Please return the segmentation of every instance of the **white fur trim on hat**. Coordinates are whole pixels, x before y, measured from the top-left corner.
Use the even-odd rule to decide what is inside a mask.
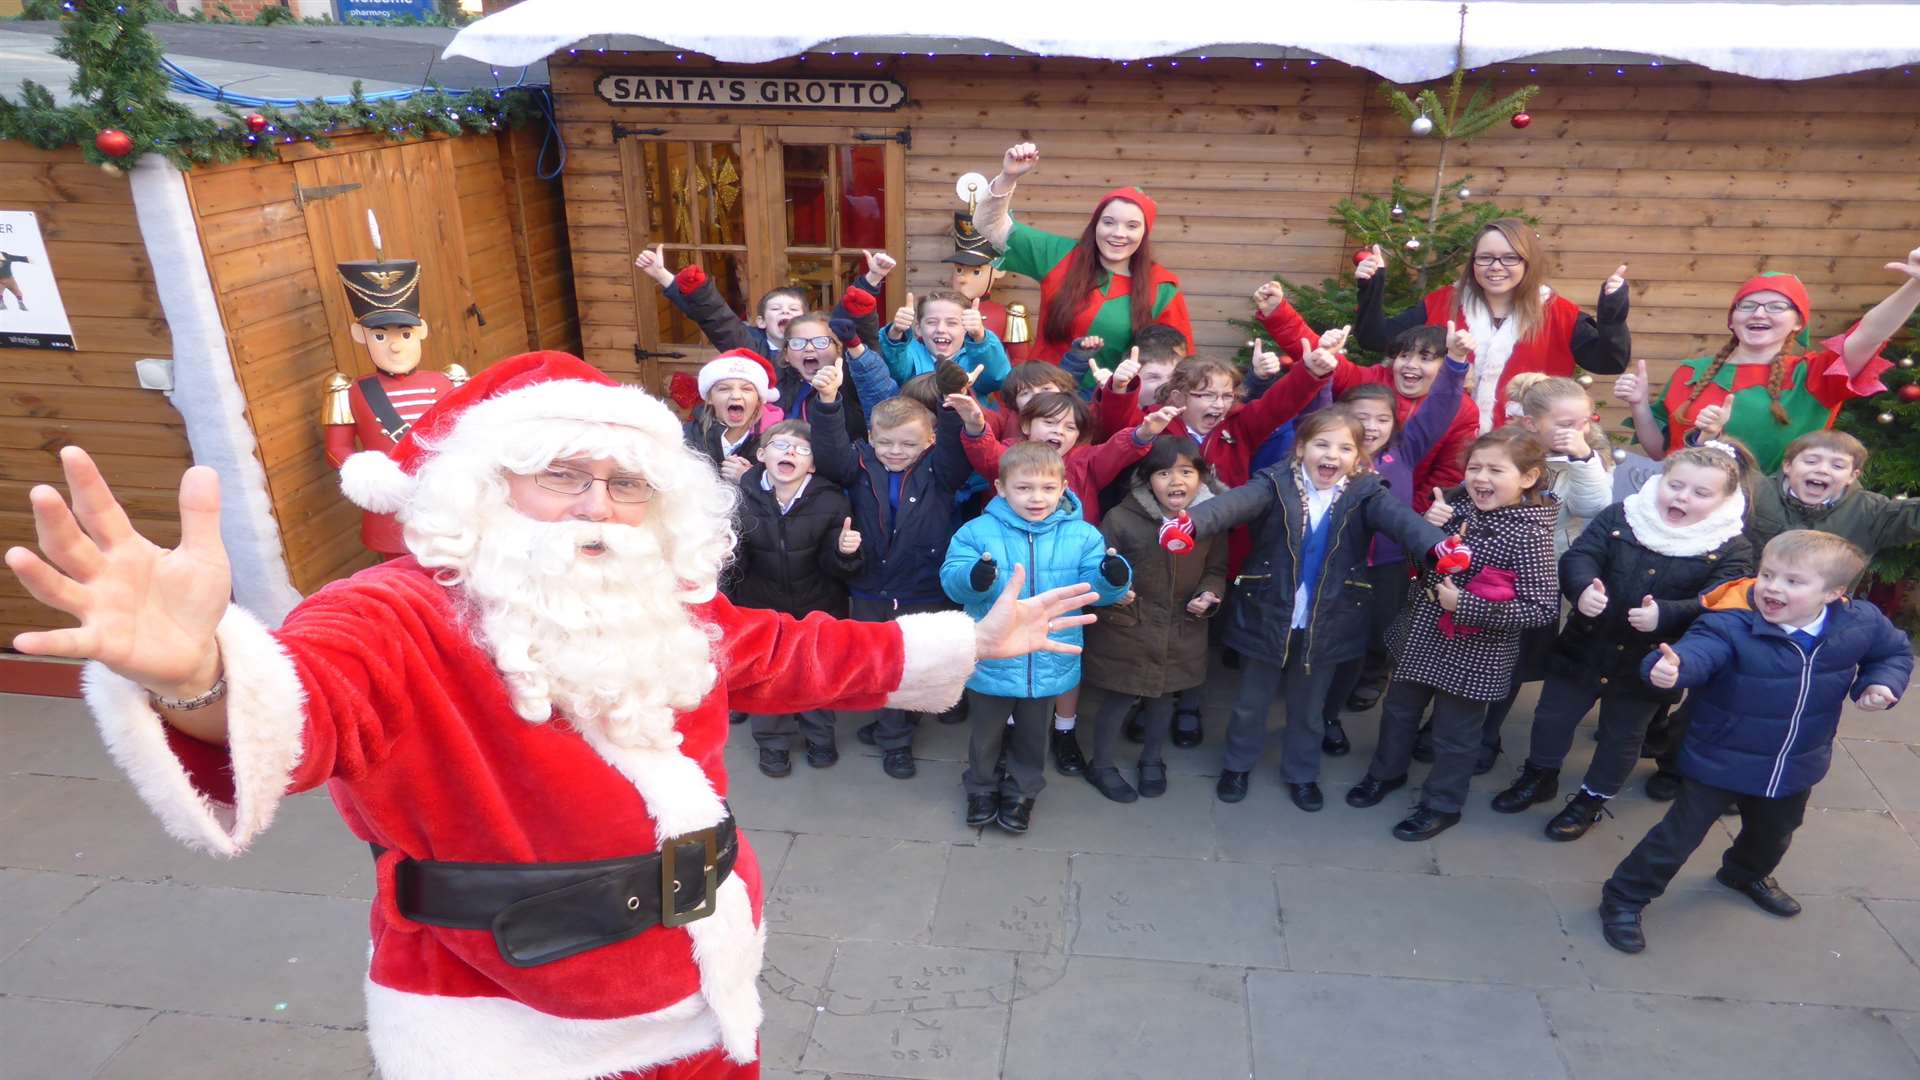
[[[414,480],[384,451],[372,450],[358,452],[348,457],[340,467],[340,480],[343,493],[349,501],[362,509],[377,513],[394,513],[412,497]]]
[[[741,379],[751,382],[757,389],[764,401],[778,401],[778,391],[771,383],[766,366],[747,356],[730,354],[716,357],[701,368],[698,377],[698,391],[703,400],[715,384],[725,379]]]
[[[605,424],[642,430],[674,444],[682,439],[680,423],[666,404],[639,387],[590,382],[576,379],[559,379],[524,387],[478,402],[464,410],[447,442],[461,440],[461,433],[470,431],[489,432],[530,422],[567,421]]]

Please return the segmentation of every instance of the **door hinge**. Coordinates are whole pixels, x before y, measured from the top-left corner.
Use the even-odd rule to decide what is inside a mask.
[[[664,351],[651,351],[636,343],[633,348],[635,358],[642,361],[650,359],[685,359],[686,355],[682,352]]]
[[[304,210],[309,203],[345,194],[360,189],[362,185],[358,183],[344,183],[342,184],[311,187],[295,186],[294,199],[298,208]]]
[[[907,149],[912,149],[912,135],[910,127],[896,132],[886,133],[856,133],[851,137],[857,141],[895,141]]]
[[[616,122],[612,124],[613,137],[617,141],[623,138],[637,136],[659,136],[667,133],[667,129],[658,127],[641,128]]]

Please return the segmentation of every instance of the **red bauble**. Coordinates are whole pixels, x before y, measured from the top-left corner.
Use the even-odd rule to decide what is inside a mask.
[[[133,150],[133,141],[126,133],[117,129],[104,129],[96,135],[95,144],[97,149],[106,156],[113,158],[121,158],[127,156]]]
[[[1896,393],[1902,402],[1911,403],[1920,400],[1920,383],[1910,383],[1900,387]]]
[[[1353,252],[1353,260],[1356,265],[1371,257],[1373,253],[1370,249],[1360,249]]]
[[[1529,126],[1532,121],[1532,117],[1527,112],[1521,112],[1515,114],[1510,120],[1511,126],[1516,129],[1524,129]]]
[[[256,134],[263,132],[269,123],[263,115],[255,113],[246,115],[244,122],[249,131]]]

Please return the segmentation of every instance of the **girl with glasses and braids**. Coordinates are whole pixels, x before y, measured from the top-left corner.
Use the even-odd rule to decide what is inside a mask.
[[[1842,403],[1885,390],[1878,376],[1890,365],[1878,353],[1920,305],[1920,247],[1885,267],[1901,276],[1902,285],[1845,332],[1815,344],[1810,337],[1811,305],[1804,283],[1789,273],[1763,273],[1742,284],[1731,301],[1727,321],[1731,336],[1715,355],[1682,360],[1662,391],[1652,394],[1645,363],[1616,381],[1614,395],[1632,406],[1635,433],[1642,448],[1656,461],[1687,443],[1692,428],[1708,439],[1723,432],[1752,450],[1759,471],[1770,473],[1780,468],[1785,447],[1800,435],[1830,427]]]

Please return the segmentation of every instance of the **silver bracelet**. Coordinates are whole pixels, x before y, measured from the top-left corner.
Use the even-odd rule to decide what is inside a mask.
[[[158,708],[176,712],[189,712],[205,708],[220,701],[227,695],[227,681],[222,674],[210,689],[192,698],[179,700],[166,698],[152,691],[148,691],[151,704]]]

